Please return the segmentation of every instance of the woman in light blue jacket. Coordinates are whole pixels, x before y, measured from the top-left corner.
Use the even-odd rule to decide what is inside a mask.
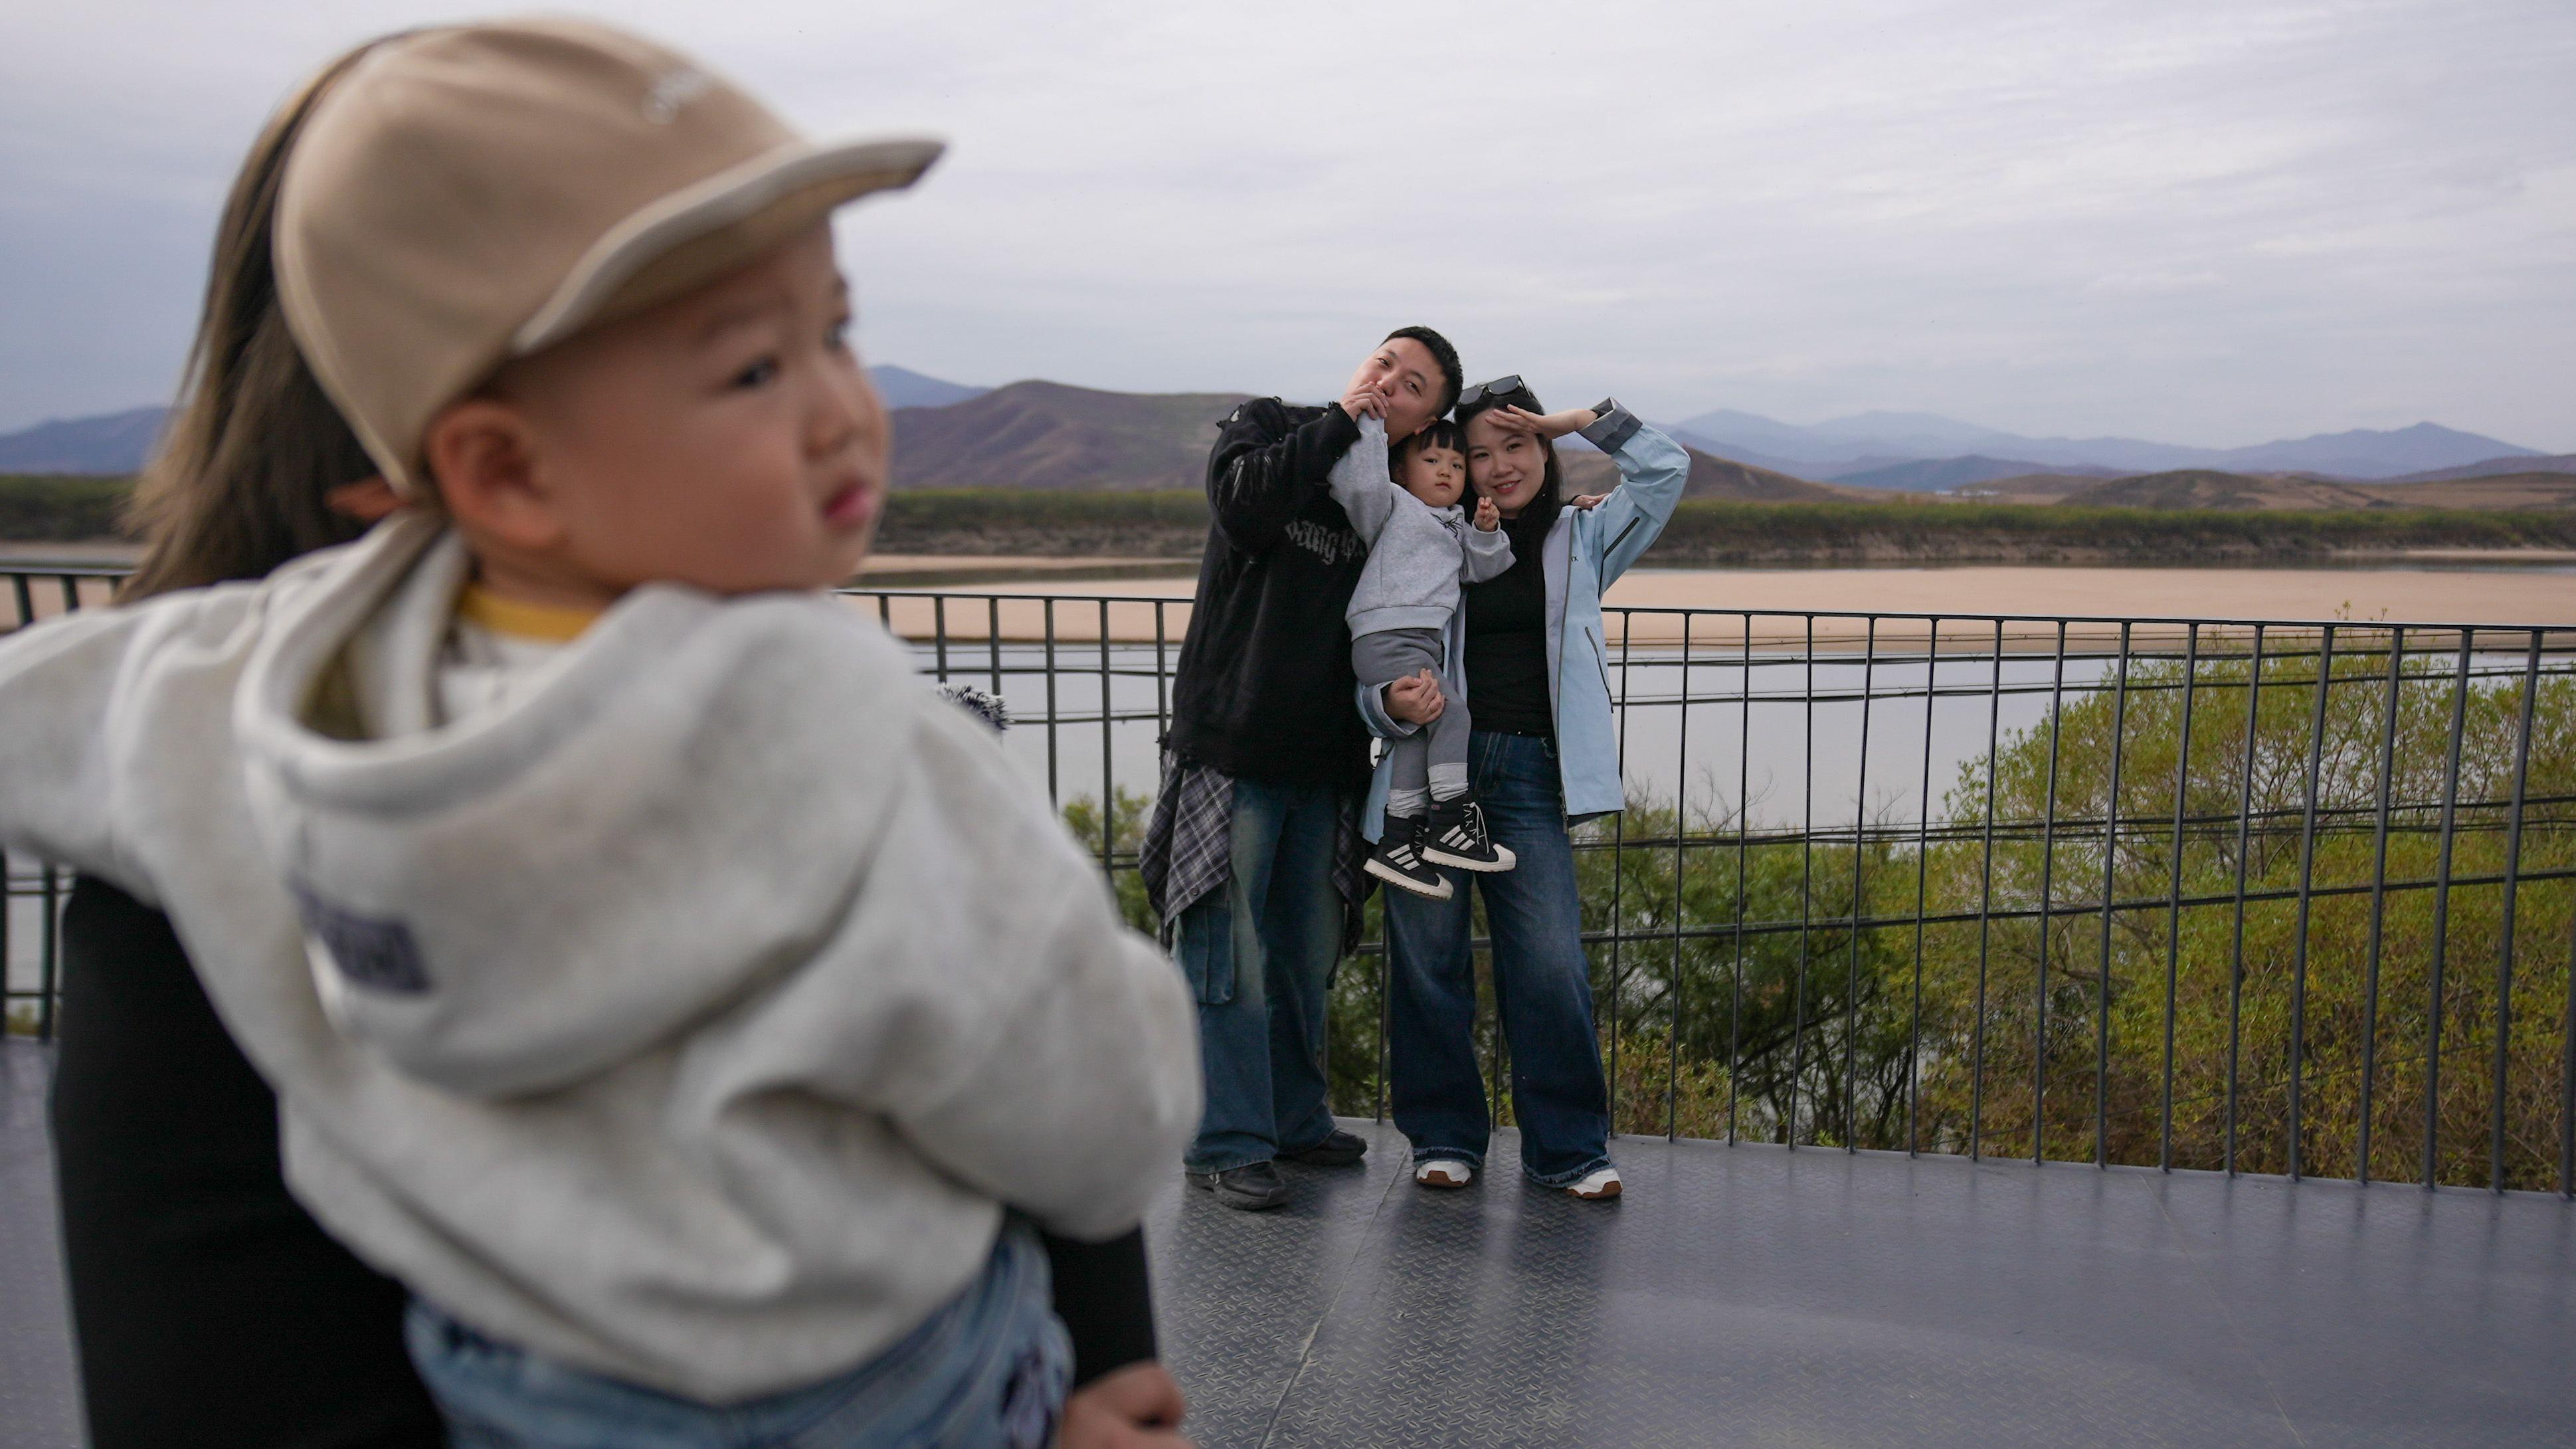
[[[1449,900],[1389,892],[1384,909],[1389,941],[1391,1097],[1396,1123],[1413,1144],[1416,1181],[1431,1187],[1464,1187],[1482,1164],[1491,1126],[1472,1038],[1475,1004],[1467,881],[1485,894],[1499,1019],[1508,1044],[1524,1171],[1537,1182],[1590,1200],[1617,1197],[1621,1183],[1607,1153],[1608,1099],[1594,1024],[1569,828],[1624,805],[1599,596],[1659,536],[1687,482],[1689,454],[1615,402],[1549,414],[1516,375],[1464,390],[1456,414],[1467,435],[1471,486],[1494,501],[1512,535],[1515,565],[1501,577],[1468,587],[1452,628],[1448,689],[1476,703],[1469,772],[1495,841],[1517,854],[1517,869],[1501,874],[1451,874]],[[1577,431],[1613,459],[1624,483],[1593,509],[1567,506],[1552,439]],[[1359,705],[1373,732],[1388,739],[1418,728],[1391,719],[1378,690],[1363,686]],[[1378,833],[1388,782],[1382,767],[1368,798],[1368,831]]]

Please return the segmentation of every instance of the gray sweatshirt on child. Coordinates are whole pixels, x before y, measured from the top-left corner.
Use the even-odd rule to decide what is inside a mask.
[[[1330,470],[1327,486],[1371,551],[1345,614],[1353,637],[1392,629],[1444,629],[1461,600],[1461,582],[1482,582],[1506,572],[1514,558],[1505,532],[1474,529],[1460,504],[1433,509],[1390,478],[1388,441],[1383,421],[1367,416],[1358,420],[1360,438]]]
[[[267,579],[76,614],[0,639],[0,839],[95,874],[167,909],[225,1025],[278,1094],[287,1181],[336,1238],[466,1322],[553,1359],[705,1401],[730,1402],[840,1373],[893,1345],[982,1269],[1006,1207],[1074,1237],[1110,1238],[1132,1227],[1200,1115],[1194,1010],[1171,962],[1118,921],[1096,869],[983,726],[934,696],[875,620],[819,593],[720,598],[666,584],[635,589],[502,704],[440,725],[436,665],[468,560],[434,520],[399,515],[354,545],[313,555]]]

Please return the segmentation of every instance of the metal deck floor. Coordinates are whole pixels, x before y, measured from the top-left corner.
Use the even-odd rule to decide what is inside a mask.
[[[1526,1187],[1509,1171],[1457,1193],[1413,1188],[1393,1128],[1354,1122],[1376,1145],[1357,1169],[1288,1169],[1297,1198],[1276,1213],[1240,1214],[1172,1181],[1149,1217],[1166,1354],[1194,1402],[1190,1430],[1202,1445],[2325,1446],[2576,1445],[2576,1209],[2555,1198],[2177,1174],[1626,1139],[1615,1144],[1629,1196],[1601,1206]],[[61,1449],[77,1442],[42,1120],[43,1054],[11,1042],[0,1066],[0,1445]]]

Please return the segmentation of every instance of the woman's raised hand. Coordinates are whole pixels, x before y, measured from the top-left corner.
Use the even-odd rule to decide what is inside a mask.
[[[1590,426],[1598,420],[1598,414],[1592,409],[1572,409],[1546,414],[1533,414],[1515,405],[1506,404],[1482,414],[1506,430],[1546,439],[1554,439]]]

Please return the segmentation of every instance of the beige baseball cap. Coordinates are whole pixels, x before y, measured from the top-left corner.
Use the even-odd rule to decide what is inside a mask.
[[[291,330],[318,379],[397,492],[416,495],[425,485],[418,452],[428,421],[506,362],[679,295],[751,261],[852,199],[914,182],[940,155],[942,142],[910,136],[816,144],[801,137],[750,95],[684,56],[614,28],[574,20],[532,19],[427,30],[385,42],[361,58],[318,103],[292,148],[282,183],[273,247],[281,301]]]

